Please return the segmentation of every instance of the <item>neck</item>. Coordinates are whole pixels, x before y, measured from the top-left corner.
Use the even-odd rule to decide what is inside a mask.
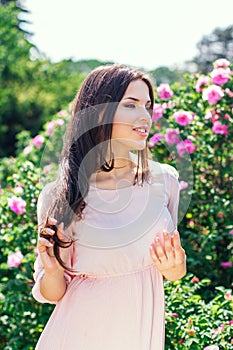
[[[120,156],[115,157],[115,153],[114,156],[114,167],[110,172],[98,171],[91,176],[90,181],[93,185],[93,182],[98,188],[98,182],[100,186],[101,188],[102,186],[111,188],[116,187],[116,184],[123,180],[127,182],[127,184],[130,183],[134,183],[135,176],[137,169],[137,165],[130,156],[130,155],[129,151],[128,153]]]

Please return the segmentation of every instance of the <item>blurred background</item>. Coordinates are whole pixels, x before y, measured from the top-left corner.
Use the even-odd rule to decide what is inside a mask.
[[[233,296],[232,292],[233,274],[233,152],[232,143],[233,121],[233,4],[232,0],[215,1],[211,0],[169,0],[165,1],[145,0],[141,2],[120,0],[113,2],[102,0],[92,2],[75,0],[58,1],[54,0],[0,0],[0,350],[33,350],[54,306],[36,302],[32,296],[34,263],[37,255],[37,200],[44,183],[54,180],[67,123],[70,118],[70,106],[83,80],[90,71],[96,67],[110,63],[121,63],[136,67],[149,73],[155,85],[155,104],[152,117],[153,121],[148,143],[153,159],[175,166],[179,173],[180,198],[179,213],[179,229],[187,257],[188,274],[181,280],[172,282],[164,281],[166,304],[166,350],[232,350],[233,340]]]
[[[212,0],[174,1],[170,0],[165,2],[150,0],[146,0],[142,3],[120,0],[114,3],[104,0],[92,3],[70,0],[64,2],[40,0],[0,0],[0,129],[0,157],[15,155],[17,132],[29,129],[31,136],[35,136],[49,117],[68,104],[74,97],[84,77],[87,73],[98,65],[114,62],[128,64],[148,71],[158,84],[182,81],[184,72],[209,72],[213,61],[221,56],[232,61],[233,53],[233,33],[232,14],[233,4],[231,0],[226,0],[217,7]]]

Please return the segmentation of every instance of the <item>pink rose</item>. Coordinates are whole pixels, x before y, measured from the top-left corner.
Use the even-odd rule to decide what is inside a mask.
[[[52,136],[54,131],[55,126],[55,122],[53,121],[49,121],[51,122],[47,122],[46,125],[46,130],[45,134],[49,136]]]
[[[62,110],[58,112],[58,115],[61,116],[68,116],[68,112],[66,110]]]
[[[14,197],[9,198],[8,201],[8,207],[14,212],[18,215],[24,214],[23,213],[27,210],[25,209],[26,205],[26,202],[20,197],[12,196]]]
[[[196,149],[196,147],[192,142],[191,140],[187,139],[183,141],[182,141],[176,145],[177,150],[180,157],[183,157],[185,153],[189,153],[189,154],[193,153]]]
[[[60,119],[56,119],[55,122],[56,127],[57,126],[60,126],[64,124],[64,120],[63,120],[59,118]],[[66,111],[65,110],[65,112],[66,112]]]
[[[231,121],[231,117],[227,112],[224,116],[226,120]]]
[[[176,313],[172,313],[172,315],[171,316],[175,318],[178,318],[180,316]]]
[[[38,148],[40,148],[42,145],[44,141],[44,137],[42,135],[39,135],[35,136],[32,140],[32,144]]]
[[[221,68],[219,67],[224,68],[225,68],[229,66],[230,64],[230,63],[227,59],[221,58],[222,59],[217,59],[213,64],[215,68]]]
[[[8,255],[7,262],[8,267],[11,267],[16,268],[21,264],[23,257],[22,253],[19,250],[18,252],[14,253]]]
[[[52,136],[54,132],[54,128],[57,126],[60,126],[64,124],[64,120],[63,120],[59,118],[60,119],[53,120],[49,122],[46,123],[46,130],[45,134],[49,136]]]
[[[213,124],[212,131],[216,134],[220,134],[227,135],[229,134],[228,129],[229,126],[225,125],[218,121],[215,121]]]
[[[166,101],[168,102],[163,102],[163,104],[162,105],[164,110],[169,109],[170,109],[174,108],[177,104],[171,101]]]
[[[225,295],[226,300],[227,299],[231,299],[232,297],[231,292],[226,292]]]
[[[190,219],[188,225],[192,228],[196,227],[195,226],[195,223],[193,219]]]
[[[233,96],[233,92],[228,88],[226,88],[225,91],[230,98],[232,98]]]
[[[209,83],[210,79],[208,76],[200,76],[197,81],[195,87],[196,91],[198,92],[202,92],[203,90],[203,86],[207,85]]]
[[[214,334],[218,334],[224,331],[225,325],[226,324],[222,324],[222,325],[216,328],[216,330],[215,328],[213,332]]]
[[[208,120],[213,118],[211,117],[213,116],[211,111],[207,111],[204,118],[206,119],[204,120]]]
[[[179,129],[169,129],[166,131],[165,138],[166,142],[170,144],[173,143],[178,143],[180,140],[179,136],[178,136],[180,133]]]
[[[173,92],[170,87],[169,84],[160,84],[158,88],[157,87],[157,92],[159,97],[161,100],[165,100],[171,98],[173,96]]]
[[[210,74],[213,83],[219,85],[223,85],[229,80],[231,73],[229,69],[219,68],[215,68]]]
[[[208,100],[208,103],[212,105],[217,103],[224,95],[224,93],[220,86],[214,85],[212,85],[207,88],[203,90],[202,96],[203,100]]]
[[[152,144],[157,143],[164,139],[164,136],[158,133],[156,133],[149,139],[149,143]]]
[[[232,262],[228,261],[224,262],[223,262],[219,265],[223,268],[231,268],[232,266]]]
[[[162,117],[163,113],[163,108],[161,104],[155,104],[153,110],[152,120],[155,121],[156,121],[160,118]]]
[[[205,347],[204,350],[219,350],[219,347],[215,345],[212,345]]]
[[[179,187],[180,191],[186,189],[188,187],[188,183],[184,181],[180,181],[179,183]]]
[[[24,154],[26,155],[30,153],[31,153],[32,149],[33,149],[32,146],[33,145],[28,145],[30,146],[26,146],[23,151]]]
[[[190,112],[189,112],[182,110],[178,110],[180,111],[175,112],[173,116],[175,120],[176,120],[179,125],[184,126],[185,126],[191,123],[192,122],[194,118],[192,113]]]
[[[233,231],[232,229],[229,233],[229,234],[233,235]]]
[[[199,282],[199,278],[195,276],[195,277],[192,278],[191,282],[194,283],[198,283]]]
[[[49,165],[44,166],[43,171],[45,175],[47,175],[51,172],[52,168],[52,164],[47,164]]]

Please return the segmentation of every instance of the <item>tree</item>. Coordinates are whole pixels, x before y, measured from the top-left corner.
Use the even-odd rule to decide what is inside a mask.
[[[5,1],[0,0],[0,20],[1,24],[0,33],[1,50],[0,53],[0,157],[15,155],[16,134],[23,130],[30,130],[32,136],[36,135],[46,120],[52,115],[73,99],[84,77],[85,76],[71,68],[69,61],[64,61],[52,64],[49,59],[41,59],[39,54],[37,60],[30,60],[30,50],[33,48],[40,52],[29,41],[31,34],[23,28],[23,24],[28,21],[22,19],[22,15],[28,12],[23,8],[22,2],[16,1]]]
[[[171,69],[165,66],[162,66],[155,69],[156,70],[149,71],[150,74],[152,78],[155,81],[156,85],[160,85],[161,83],[165,83],[172,84],[176,82],[185,83],[184,78],[183,79],[184,72],[176,69]]]
[[[3,150],[8,143],[12,144],[13,142],[14,134],[18,131],[17,128],[18,123],[16,115],[17,99],[17,90],[22,88],[22,84],[25,80],[30,78],[27,68],[30,54],[30,50],[32,46],[25,37],[26,33],[28,35],[30,34],[24,30],[21,25],[27,21],[19,18],[19,14],[27,12],[24,8],[21,8],[21,2],[1,0],[0,5],[0,20],[1,24],[0,33],[1,50],[0,53],[0,132],[1,136],[0,141],[0,156],[4,155],[4,150]]]
[[[220,58],[225,58],[231,62],[233,61],[233,24],[224,29],[216,28],[210,35],[205,35],[197,45],[197,47],[199,54],[190,61],[186,63],[196,63],[196,71],[207,73],[212,69],[212,62]]]

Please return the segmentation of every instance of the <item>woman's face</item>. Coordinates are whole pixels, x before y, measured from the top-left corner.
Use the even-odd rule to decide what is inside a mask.
[[[152,122],[149,112],[151,101],[147,84],[141,80],[135,80],[130,83],[121,101],[120,101],[113,120],[112,137],[113,152],[118,151],[143,150],[146,146],[146,142]]]

